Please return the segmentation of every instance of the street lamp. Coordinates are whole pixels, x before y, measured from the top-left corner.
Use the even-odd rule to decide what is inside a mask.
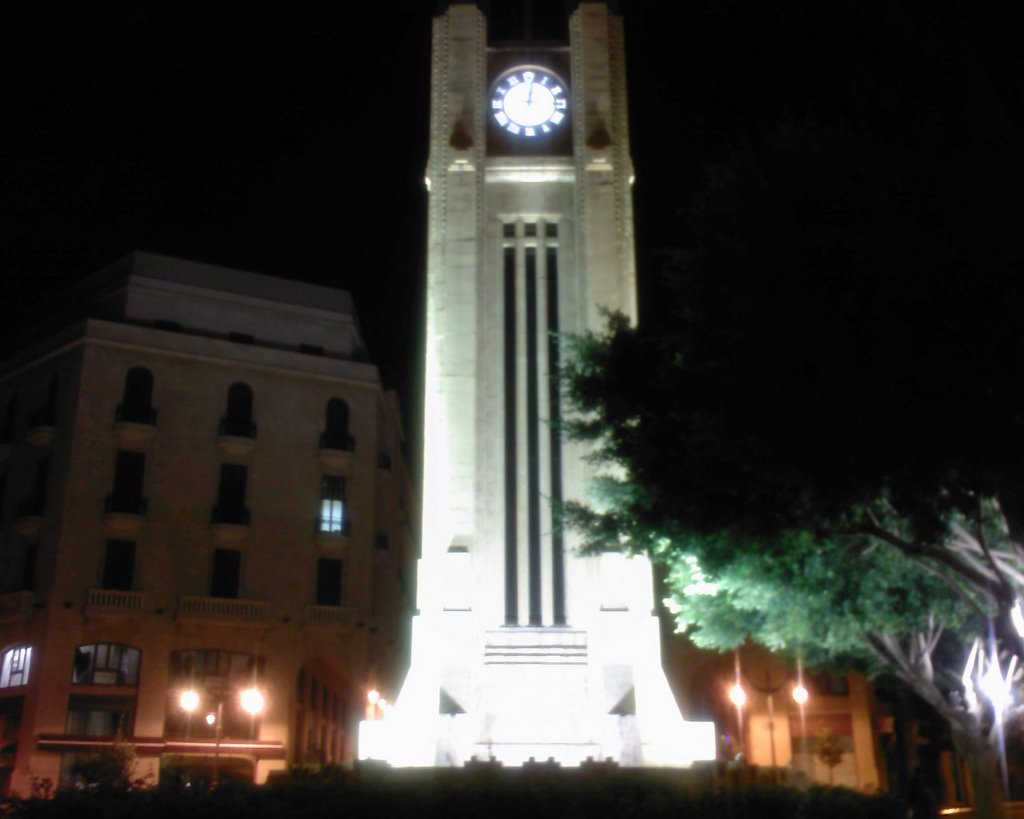
[[[217,700],[216,711],[208,711],[203,719],[207,725],[215,729],[215,751],[211,785],[216,786],[219,780],[219,754],[223,729],[223,711],[224,697],[220,696]],[[253,719],[265,709],[266,703],[265,697],[261,690],[255,686],[251,686],[239,692],[239,703],[243,710]],[[201,702],[200,694],[194,689],[190,688],[184,690],[180,693],[178,701],[181,708],[187,715],[186,736],[189,735],[191,715],[198,709]]]
[[[768,725],[772,767],[777,767],[775,735],[774,695],[784,687],[784,681],[775,686],[771,685],[770,672],[765,670],[765,686],[752,685],[753,688],[767,697],[768,713]],[[743,724],[741,710],[747,701],[747,696],[741,684],[741,674],[738,648],[735,655],[735,683],[729,692],[729,698],[736,707],[740,730],[741,746]],[[791,696],[800,709],[801,729],[804,734],[804,741],[806,744],[806,733],[804,708],[809,699],[809,692],[803,684],[802,661],[798,659],[796,684],[791,690]]]
[[[191,717],[193,713],[199,707],[200,699],[198,692],[191,688],[182,691],[179,696],[179,705],[186,714],[186,739],[190,736]]]

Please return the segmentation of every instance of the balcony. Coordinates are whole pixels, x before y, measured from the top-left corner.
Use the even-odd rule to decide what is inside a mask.
[[[144,592],[110,589],[88,589],[86,609],[89,614],[141,614],[144,607]]]
[[[8,621],[21,619],[27,617],[35,604],[35,593],[31,591],[18,591],[0,595],[0,621]]]
[[[251,514],[248,508],[241,506],[234,506],[216,505],[211,511],[211,531],[215,539],[222,543],[234,543],[245,538],[248,534],[251,521]]]
[[[306,627],[333,630],[351,629],[355,621],[355,609],[350,607],[315,605],[307,605],[305,615]]]
[[[182,596],[179,600],[177,619],[181,621],[263,625],[269,621],[270,610],[268,601],[249,600],[233,598]]]
[[[353,462],[355,450],[355,439],[350,435],[339,436],[322,433],[319,440],[319,451],[318,456],[322,467],[334,472],[347,470]]]
[[[221,419],[218,430],[218,447],[223,457],[236,458],[248,456],[254,449],[257,436],[257,426],[253,421],[236,419],[226,417]]]
[[[126,539],[135,539],[141,530],[148,510],[148,501],[142,497],[117,497],[113,495],[108,495],[105,502],[103,521],[105,532],[110,537]]]
[[[114,429],[118,439],[118,445],[120,449],[134,450],[144,448],[150,443],[155,434],[155,428],[157,416],[156,410],[151,407],[136,407],[119,404],[116,410]]]
[[[45,500],[41,497],[27,499],[16,505],[14,526],[19,533],[27,537],[32,537],[38,534],[42,524],[45,510]]]

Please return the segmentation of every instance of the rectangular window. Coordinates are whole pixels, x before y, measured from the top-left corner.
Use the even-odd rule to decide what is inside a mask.
[[[119,734],[127,736],[133,733],[134,723],[135,697],[109,697],[73,695],[69,698],[66,727],[67,734],[81,736],[115,736]]]
[[[233,549],[215,549],[213,556],[213,565],[211,585],[211,596],[223,598],[236,598],[238,594],[240,575],[240,552]]]
[[[133,578],[135,551],[136,545],[134,541],[112,539],[107,541],[102,583],[102,589],[131,590],[133,585]]]
[[[42,516],[45,512],[49,467],[49,457],[41,457],[36,465],[35,480],[31,494],[17,506],[17,512],[19,516]]]
[[[141,514],[143,503],[142,493],[145,464],[145,453],[119,450],[116,457],[113,488],[108,505],[108,511],[132,514]]]
[[[348,522],[345,510],[345,479],[337,476],[322,476],[321,506],[319,528],[321,532],[336,533],[341,534],[348,532]]]
[[[214,517],[217,522],[236,523],[248,523],[248,511],[245,505],[245,496],[247,476],[247,467],[239,464],[222,464],[218,494],[218,502]]]
[[[337,559],[319,558],[317,567],[316,605],[340,606],[342,601],[342,561]]]
[[[37,542],[33,542],[26,545],[23,556],[21,578],[21,590],[26,591],[35,591],[36,587],[36,578],[39,546]]]
[[[72,678],[72,684],[136,686],[138,681],[141,652],[135,648],[115,643],[99,643],[78,646],[75,651]]]

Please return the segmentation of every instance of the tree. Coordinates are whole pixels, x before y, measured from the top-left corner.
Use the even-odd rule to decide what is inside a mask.
[[[1020,649],[1009,618],[1024,589],[1024,459],[1006,454],[1024,451],[1024,289],[1019,282],[1024,256],[1015,232],[996,230],[1019,205],[1019,162],[993,169],[1006,155],[965,152],[957,134],[906,126],[892,131],[861,123],[789,123],[737,149],[726,163],[709,169],[707,191],[694,200],[684,245],[667,266],[661,309],[637,328],[612,315],[607,333],[579,338],[565,376],[573,416],[568,434],[591,444],[597,464],[614,467],[598,480],[595,503],[567,505],[566,517],[592,549],[627,548],[669,563],[680,617],[706,645],[734,645],[748,635],[775,648],[799,649],[890,669],[945,717],[966,754],[991,762],[993,711],[958,683],[968,646],[990,616],[997,653]],[[694,570],[715,595],[692,595]]]

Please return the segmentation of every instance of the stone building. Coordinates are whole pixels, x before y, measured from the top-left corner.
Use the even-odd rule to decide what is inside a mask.
[[[0,368],[0,734],[0,788],[25,793],[34,778],[68,779],[76,760],[123,737],[135,747],[139,775],[264,779],[290,763],[343,761],[354,754],[354,731],[368,688],[383,686],[402,674],[411,591],[410,488],[402,453],[402,431],[397,402],[367,359],[350,296],[341,291],[136,251],[87,280],[71,311]]]

